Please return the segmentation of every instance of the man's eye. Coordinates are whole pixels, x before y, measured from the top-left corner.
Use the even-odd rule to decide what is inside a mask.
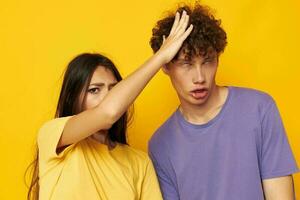
[[[99,88],[92,88],[88,90],[88,92],[94,94],[99,92]]]
[[[190,66],[193,65],[189,62],[182,62],[181,65],[186,66]]]
[[[202,63],[204,64],[209,64],[213,62],[213,60],[207,60]]]

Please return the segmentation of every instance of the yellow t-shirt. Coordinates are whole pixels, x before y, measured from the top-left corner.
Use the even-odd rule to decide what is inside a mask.
[[[135,200],[139,199],[144,200],[158,200],[162,199],[156,175],[151,161],[146,153],[132,148],[127,145],[119,144],[112,150],[108,150],[107,146],[98,142],[91,138],[87,138],[75,144],[69,146],[57,155],[56,152],[56,147],[61,136],[65,124],[70,117],[57,118],[45,123],[41,128],[38,135],[39,159],[39,168],[40,200],[121,200]]]

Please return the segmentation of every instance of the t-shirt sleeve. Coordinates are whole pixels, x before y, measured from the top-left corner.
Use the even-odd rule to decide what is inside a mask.
[[[37,141],[39,150],[39,157],[40,161],[42,161],[46,162],[51,160],[52,159],[62,159],[67,152],[71,150],[74,145],[74,144],[70,145],[58,154],[56,152],[57,145],[59,141],[63,131],[66,123],[72,116],[70,116],[66,117],[56,118],[45,123],[40,129],[38,133],[38,137]]]
[[[276,104],[273,99],[272,99],[263,117],[262,122],[262,147],[260,167],[261,167],[261,175],[262,179],[265,179],[277,177],[289,175],[299,171],[286,135],[286,133]]]
[[[147,200],[151,199],[156,200],[162,200],[162,197],[158,182],[156,174],[152,163],[150,159],[148,157],[147,161],[148,160],[146,167],[144,179],[142,185],[141,200]]]
[[[160,162],[159,162],[157,158],[151,149],[152,148],[150,144],[149,147],[149,151],[148,149],[149,155],[152,161],[158,178],[160,187],[163,197],[164,200],[179,200],[180,198],[174,183],[171,178],[169,174],[166,170],[167,167],[160,166],[164,164]],[[169,172],[172,170],[170,166],[169,171]]]

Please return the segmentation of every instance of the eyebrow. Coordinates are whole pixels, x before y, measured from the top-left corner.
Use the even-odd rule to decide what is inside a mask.
[[[211,55],[210,55],[205,58],[217,58],[217,55],[213,55],[215,54]]]
[[[215,58],[213,57],[207,57],[203,59],[203,61],[212,60]]]
[[[171,61],[174,62],[190,62],[191,60],[190,59],[178,58],[178,59]]]
[[[109,86],[113,86],[117,85],[117,82],[109,84]]]
[[[203,61],[212,60],[216,58],[216,56],[207,56],[203,58]],[[192,62],[192,60],[190,59],[180,59],[180,58],[175,61],[176,63],[176,61],[179,62]]]
[[[106,84],[100,82],[98,83],[93,83],[88,86],[99,86],[100,87],[105,85]],[[118,83],[116,82],[114,83],[109,84],[109,86],[114,86]]]

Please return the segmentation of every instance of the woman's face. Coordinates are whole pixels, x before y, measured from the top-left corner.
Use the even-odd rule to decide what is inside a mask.
[[[117,81],[111,70],[108,69],[102,66],[98,66],[94,72],[92,76],[91,81],[88,86],[88,88],[85,95],[86,95],[85,101],[83,104],[83,110],[85,110],[93,108],[97,106],[102,100],[112,87],[116,85]]]

